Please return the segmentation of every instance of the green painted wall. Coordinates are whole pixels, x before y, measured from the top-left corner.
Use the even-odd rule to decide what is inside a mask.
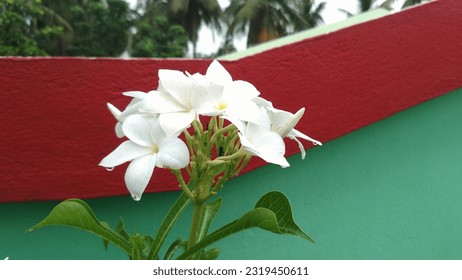
[[[283,170],[277,166],[267,166],[237,178],[228,183],[223,192],[224,204],[215,225],[217,227],[253,207],[254,202],[265,192],[276,189],[285,192],[292,202],[296,221],[318,242],[313,245],[293,236],[277,236],[258,230],[240,233],[218,244],[222,251],[221,259],[462,259],[462,93],[461,89],[393,116],[309,151],[304,161],[297,155],[290,158],[291,167]],[[28,233],[24,231],[46,215],[57,202],[40,202],[36,203],[13,203],[0,205],[0,259],[8,256],[13,259],[124,259],[125,255],[112,246],[107,252],[103,250],[101,240],[89,234],[71,228],[51,227]],[[129,196],[87,200],[99,217],[113,225],[123,216],[128,228],[144,233],[153,231],[167,208],[176,197],[177,193],[146,194],[140,202],[133,202]],[[189,226],[186,218],[175,230],[178,234]]]

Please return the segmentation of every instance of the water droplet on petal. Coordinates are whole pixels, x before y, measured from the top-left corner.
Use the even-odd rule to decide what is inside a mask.
[[[109,171],[113,171],[114,169],[114,167],[107,167],[106,170]]]
[[[132,198],[136,201],[140,201],[141,197],[140,196],[132,195]]]

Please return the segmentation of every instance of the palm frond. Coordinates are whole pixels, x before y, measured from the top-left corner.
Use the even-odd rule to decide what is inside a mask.
[[[342,13],[344,13],[347,17],[351,17],[355,15],[354,14],[344,9],[338,8],[337,10],[341,12]]]
[[[43,5],[41,5],[41,8],[45,15],[49,17],[49,19],[51,22],[55,21],[60,25],[64,27],[73,34],[74,34],[74,31],[71,25],[60,15],[51,9]]]
[[[402,7],[403,9],[409,7],[413,5],[419,4],[423,2],[422,0],[406,0],[403,5]]]
[[[395,0],[387,0],[385,1],[378,7],[383,8],[388,10],[392,10],[393,9],[392,5],[397,1]]]

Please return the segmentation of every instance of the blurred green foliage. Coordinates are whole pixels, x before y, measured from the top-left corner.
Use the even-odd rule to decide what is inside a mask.
[[[126,1],[122,0],[0,0],[0,56],[79,56],[102,57],[120,57],[126,50],[130,56],[157,57],[183,57],[186,51],[187,43],[187,36],[183,27],[179,25],[170,23],[167,17],[158,16],[149,21],[140,13],[130,10]]]
[[[62,28],[59,26],[48,25],[42,26],[37,26],[37,21],[44,17],[44,12],[41,8],[41,0],[35,0],[28,1],[20,0],[0,0],[0,55],[19,56],[40,56],[47,55],[47,52],[39,45],[37,41],[47,37],[50,38],[62,34]]]

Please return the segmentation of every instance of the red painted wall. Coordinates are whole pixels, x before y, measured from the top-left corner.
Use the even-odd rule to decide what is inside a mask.
[[[279,108],[293,111],[306,106],[306,112],[298,128],[314,138],[326,142],[412,106],[462,87],[462,0],[440,0],[373,21],[231,62],[221,62],[235,78],[250,81],[262,92],[262,96],[271,101]],[[129,100],[121,95],[122,91],[135,90],[148,91],[157,87],[157,69],[166,68],[204,73],[210,60],[144,59],[125,60],[115,59],[55,58],[0,58],[0,165],[0,202],[60,199],[72,197],[85,198],[127,194],[123,178],[125,167],[118,167],[111,173],[98,166],[99,161],[121,142],[113,134],[114,119],[106,109],[107,101],[123,109]],[[176,189],[174,177],[164,170],[157,168],[147,192]],[[287,155],[295,154],[298,148],[290,140]],[[247,171],[264,163],[254,158]]]

